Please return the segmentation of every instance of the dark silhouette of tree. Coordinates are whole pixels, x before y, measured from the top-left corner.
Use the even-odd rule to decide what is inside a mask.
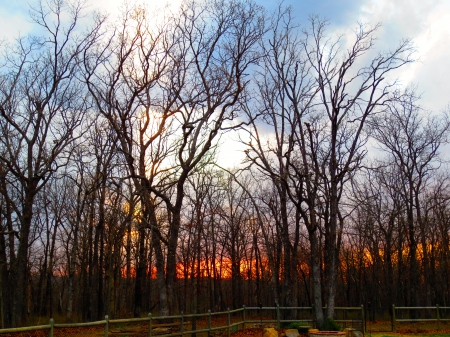
[[[425,115],[418,104],[418,98],[413,90],[408,89],[390,101],[384,113],[371,121],[372,135],[379,143],[382,150],[386,151],[385,165],[392,165],[398,175],[397,179],[401,182],[398,192],[402,198],[406,214],[406,227],[409,251],[408,306],[415,306],[419,304],[419,264],[417,259],[418,253],[418,231],[424,231],[424,210],[422,204],[422,196],[430,183],[431,173],[439,168],[441,161],[439,154],[440,147],[447,142],[450,126],[447,116],[441,116]],[[424,261],[428,261],[426,248],[422,246]]]
[[[99,110],[106,117],[117,134],[134,186],[140,197],[142,212],[142,223],[139,229],[140,237],[144,237],[145,227],[153,231],[152,239],[155,250],[161,314],[166,316],[174,307],[174,283],[176,276],[176,258],[185,185],[189,176],[194,169],[206,161],[220,133],[233,127],[232,123],[237,115],[236,107],[247,84],[245,71],[260,57],[255,47],[264,31],[264,23],[259,6],[249,1],[212,1],[205,4],[191,3],[183,5],[176,17],[171,18],[169,26],[150,28],[148,15],[143,8],[134,8],[125,14],[123,25],[117,29],[118,39],[112,38],[97,55],[85,58],[86,82]],[[163,231],[160,223],[156,222],[154,204],[160,199],[166,207],[169,228]],[[145,266],[141,264],[138,270],[135,302],[139,301],[140,296],[138,283]],[[140,310],[136,303],[135,316]]]
[[[290,199],[295,205],[298,213],[298,221],[302,220],[308,231],[311,247],[311,265],[314,287],[313,291],[315,311],[319,326],[325,321],[322,306],[326,304],[326,317],[333,317],[334,313],[339,258],[345,215],[341,202],[346,183],[359,168],[366,153],[365,145],[367,138],[364,132],[368,118],[381,110],[390,99],[394,84],[386,81],[387,74],[411,61],[412,44],[405,39],[394,50],[372,56],[374,45],[374,34],[378,27],[358,25],[354,32],[354,39],[346,51],[341,48],[341,38],[331,39],[326,31],[327,22],[316,17],[311,18],[309,28],[301,38],[292,20],[291,11],[281,11],[274,16],[273,34],[265,46],[264,61],[257,82],[258,88],[257,107],[249,106],[247,110],[251,117],[260,115],[262,120],[270,125],[275,134],[272,143],[270,137],[268,144],[259,133],[264,127],[253,119],[252,127],[249,131],[250,145],[247,159],[268,175],[279,189],[280,200]],[[321,280],[321,255],[324,263],[324,278]],[[327,297],[323,303],[322,293]],[[289,252],[287,243],[285,254]]]
[[[102,20],[97,20],[93,28],[84,33],[78,32],[78,25],[83,7],[81,2],[65,3],[58,1],[51,1],[47,3],[38,2],[37,7],[31,9],[31,19],[45,34],[41,37],[21,38],[12,45],[4,45],[1,63],[0,88],[0,162],[2,173],[2,187],[0,192],[10,208],[12,230],[16,234],[10,243],[17,247],[17,251],[9,245],[9,276],[1,282],[10,294],[6,321],[8,326],[16,326],[24,322],[28,310],[27,306],[29,293],[27,286],[29,280],[28,259],[30,233],[33,225],[34,203],[36,196],[58,168],[66,164],[67,156],[64,152],[73,140],[81,136],[83,131],[82,123],[84,114],[89,106],[85,88],[77,79],[81,57],[87,51],[98,36]]]

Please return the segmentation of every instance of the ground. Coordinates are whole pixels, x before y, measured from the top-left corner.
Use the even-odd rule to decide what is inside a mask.
[[[396,333],[389,332],[390,328],[390,322],[368,322],[367,326],[366,337],[410,337],[414,336],[433,337],[450,337],[450,325],[442,323],[439,327],[428,324],[411,323],[398,326]],[[95,326],[89,327],[66,329],[55,329],[54,333],[54,337],[103,337],[103,326]],[[146,337],[148,325],[143,324],[128,326],[118,324],[114,325],[110,324],[110,336],[115,337]],[[241,330],[232,334],[231,337],[263,337],[263,328],[259,323],[258,325]],[[12,334],[0,334],[0,337],[48,337],[48,330],[36,330],[38,331],[16,333]],[[212,326],[222,326],[226,325],[226,321],[213,317],[212,322]],[[212,332],[211,337],[226,337],[226,330]],[[206,322],[197,321],[198,327],[206,325]],[[196,337],[206,337],[206,333],[198,333]],[[282,336],[284,330],[279,330],[279,336]],[[185,337],[192,337],[186,334]],[[154,337],[159,335],[153,334]]]

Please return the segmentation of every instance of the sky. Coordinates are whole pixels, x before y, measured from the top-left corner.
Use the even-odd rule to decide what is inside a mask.
[[[316,15],[329,19],[329,32],[346,34],[360,22],[374,25],[378,23],[383,24],[377,33],[378,40],[375,48],[380,51],[395,47],[402,38],[411,38],[417,51],[415,55],[417,61],[395,73],[403,86],[413,85],[417,86],[417,91],[422,94],[422,104],[424,108],[433,112],[441,112],[449,106],[450,100],[450,88],[447,84],[450,79],[450,0],[284,0],[282,4],[292,6],[297,22],[307,28],[309,15]],[[19,35],[25,36],[32,33],[33,26],[28,19],[29,6],[36,4],[38,0],[0,0],[0,39],[11,40]],[[96,9],[108,12],[113,17],[117,15],[123,0],[87,0],[91,9]],[[274,11],[278,4],[277,0],[255,0],[258,4],[263,5],[269,13]],[[164,0],[141,0],[151,7],[163,5]],[[171,6],[177,6],[181,0],[171,0]],[[238,161],[239,155],[232,155]]]

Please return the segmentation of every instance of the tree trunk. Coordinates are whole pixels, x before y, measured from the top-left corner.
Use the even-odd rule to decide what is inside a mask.
[[[21,227],[19,233],[19,244],[17,254],[17,259],[11,265],[11,284],[14,285],[11,290],[12,298],[12,327],[16,327],[25,323],[28,312],[27,309],[29,293],[28,292],[28,253],[30,229],[31,225],[33,210],[34,196],[35,186],[25,189],[25,197],[23,205],[23,212],[20,221]]]
[[[313,300],[315,317],[317,322],[317,327],[322,327],[324,323],[324,318],[322,296],[321,268],[320,253],[320,249],[315,227],[312,228],[314,229],[308,228],[309,238],[311,249],[311,264],[313,284]]]
[[[9,304],[10,304],[10,299],[8,295],[10,291],[9,289],[10,281],[9,283],[8,273],[6,251],[6,242],[3,232],[0,236],[0,328],[5,328],[11,324],[11,319],[10,314],[11,312]],[[0,216],[0,221],[2,220]]]
[[[78,221],[74,229],[74,234],[72,248],[70,254],[69,276],[68,281],[68,299],[66,313],[66,322],[72,322],[73,303],[74,291],[74,281],[76,262],[76,257],[78,249]]]
[[[44,301],[46,308],[45,312],[48,312],[50,317],[53,317],[53,289],[52,285],[53,273],[54,257],[54,253],[56,241],[56,237],[58,226],[58,222],[55,222],[53,230],[51,243],[49,251],[49,258],[48,256],[49,261],[46,274],[46,284],[45,301]]]
[[[142,306],[142,294],[144,281],[146,273],[145,272],[146,263],[145,244],[145,227],[141,223],[138,232],[138,257],[136,269],[136,276],[134,298],[135,303],[134,308],[134,317],[138,318],[141,314]]]

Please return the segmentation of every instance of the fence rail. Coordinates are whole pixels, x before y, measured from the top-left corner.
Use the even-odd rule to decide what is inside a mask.
[[[109,319],[107,314],[104,320],[85,323],[55,323],[52,317],[48,325],[43,325],[16,328],[0,329],[0,334],[26,332],[40,330],[48,330],[48,336],[53,337],[54,331],[58,329],[88,327],[103,326],[104,336],[107,337],[111,331],[110,326],[114,324],[147,323],[148,327],[146,332],[148,337],[154,336],[153,330],[158,327],[175,327],[179,330],[173,333],[162,334],[158,334],[158,337],[175,337],[187,335],[194,335],[198,333],[207,333],[209,337],[212,332],[219,330],[226,331],[227,336],[230,337],[231,333],[237,331],[240,327],[245,328],[246,324],[251,324],[262,323],[266,324],[271,323],[276,324],[277,328],[281,328],[282,324],[299,321],[308,322],[313,326],[315,325],[314,311],[312,307],[247,307],[243,306],[242,308],[220,312],[213,312],[209,311],[203,314],[183,314],[172,316],[154,316],[150,313],[147,317],[141,318],[117,319]],[[346,313],[342,319],[336,318],[337,323],[353,323],[356,321],[360,324],[362,332],[365,332],[364,306],[359,307],[336,307],[335,310],[347,312],[356,311],[358,318],[354,319],[345,319]],[[282,319],[282,312],[286,310],[306,313],[299,319],[297,314],[295,319]],[[195,325],[191,323],[191,329],[184,328],[189,325],[188,319],[195,321],[198,319],[205,319],[207,323],[205,327],[197,329]],[[221,325],[213,326],[212,321],[212,316],[221,316],[226,318],[226,325]],[[273,311],[274,319],[263,318],[262,312]],[[157,324],[158,321],[171,321],[172,323],[167,323]],[[258,315],[249,315],[256,312],[260,314],[258,320]]]
[[[443,317],[442,311],[450,310],[450,307],[442,307],[438,305],[434,306],[424,307],[397,307],[393,304],[392,306],[391,326],[394,333],[397,329],[397,323],[408,322],[436,322],[439,330],[439,326],[441,322],[450,322],[450,316],[447,318]],[[425,311],[425,317],[416,317],[421,315],[421,311]],[[400,312],[402,318],[398,318]],[[430,317],[434,314],[434,317]]]
[[[50,319],[49,324],[16,328],[0,329],[0,335],[43,330],[48,330],[48,336],[53,337],[54,331],[59,329],[103,326],[103,335],[107,337],[112,330],[111,326],[115,324],[126,324],[139,323],[147,325],[146,332],[148,337],[154,337],[153,329],[164,327],[176,327],[178,331],[172,333],[158,334],[158,337],[174,337],[207,333],[208,337],[217,330],[226,331],[227,336],[248,324],[262,323],[267,324],[274,324],[279,328],[286,323],[301,321],[315,325],[314,307],[242,307],[242,308],[220,312],[210,312],[199,314],[183,314],[172,316],[155,316],[151,314],[143,318],[132,318],[110,319],[106,315],[104,320],[81,323],[54,323],[54,319]],[[404,323],[419,323],[436,322],[438,331],[441,324],[450,322],[450,307],[433,306],[425,307],[397,307],[392,304],[391,323],[391,331],[396,332],[398,325]],[[366,323],[364,306],[359,307],[335,307],[336,322],[345,324],[350,323],[352,328],[356,323],[360,330],[365,334]],[[219,316],[225,317],[226,325],[212,325],[212,318]],[[296,311],[296,319],[283,319],[282,311]],[[207,325],[197,328],[197,319],[204,319]],[[267,315],[263,317],[264,312],[272,312],[273,319],[267,319]],[[174,323],[158,323],[158,321],[179,321]],[[196,322],[192,324],[189,320]]]

